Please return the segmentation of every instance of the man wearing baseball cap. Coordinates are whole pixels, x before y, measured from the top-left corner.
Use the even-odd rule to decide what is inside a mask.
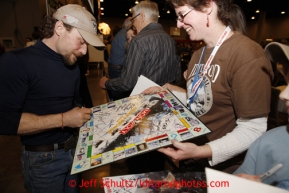
[[[91,116],[91,109],[87,108],[80,108],[82,103],[79,94],[80,73],[77,65],[74,65],[78,58],[86,54],[88,44],[103,48],[104,44],[97,36],[96,30],[97,24],[95,18],[84,8],[78,5],[65,5],[57,10],[52,16],[46,16],[41,27],[42,37],[33,46],[5,53],[0,58],[0,135],[19,135],[23,145],[22,152],[22,168],[25,181],[25,186],[29,192],[51,193],[70,192],[78,192],[77,183],[79,179],[79,175],[70,175],[70,171],[72,164],[77,138],[74,134]]]
[[[288,173],[289,167],[289,153],[288,149],[289,145],[289,129],[288,125],[286,126],[282,126],[272,129],[268,131],[256,140],[250,147],[243,163],[234,173],[241,177],[249,179],[260,182],[262,180],[266,184],[274,185],[281,188],[289,190],[289,177]],[[265,54],[270,60],[283,66],[281,73],[284,75],[288,84],[289,78],[289,46],[276,42],[270,42],[265,48]],[[289,87],[287,83],[287,87],[281,93],[279,97],[286,102],[287,112],[289,112]],[[272,167],[282,164],[281,168],[267,178],[263,180],[260,176],[265,173]]]

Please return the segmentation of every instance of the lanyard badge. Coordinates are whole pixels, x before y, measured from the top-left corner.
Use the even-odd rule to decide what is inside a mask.
[[[203,61],[204,52],[206,48],[206,46],[205,45],[202,51],[197,69],[192,83],[191,91],[190,91],[187,103],[187,105],[190,110],[190,105],[193,101],[199,88],[208,69],[215,55],[222,44],[230,32],[231,30],[229,26],[227,26],[225,30],[220,37],[209,58],[206,63],[202,72],[200,76],[199,75],[202,59]]]

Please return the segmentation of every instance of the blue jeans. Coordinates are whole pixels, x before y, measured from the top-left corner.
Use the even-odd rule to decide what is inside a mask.
[[[73,157],[76,149],[72,149],[66,152],[62,149],[48,152],[35,152],[27,151],[23,146],[22,151],[22,171],[24,176],[25,182],[25,187],[29,193],[77,193],[78,191],[80,176],[79,174],[70,175],[70,171],[72,166]]]

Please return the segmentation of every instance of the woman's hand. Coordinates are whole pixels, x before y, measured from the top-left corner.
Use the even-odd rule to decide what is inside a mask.
[[[172,140],[172,143],[173,147],[169,147],[163,148],[158,149],[158,151],[165,154],[173,159],[173,161],[178,161],[191,158],[195,159],[206,158],[210,158],[212,155],[212,151],[209,145],[197,146],[196,144],[187,142],[185,143],[180,142],[175,140]]]

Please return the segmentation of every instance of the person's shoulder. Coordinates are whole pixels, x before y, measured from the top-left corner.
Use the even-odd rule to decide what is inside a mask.
[[[114,41],[116,39],[123,38],[125,36],[126,38],[126,31],[123,27],[114,37],[112,41]]]
[[[260,58],[266,58],[264,51],[260,44],[259,44],[248,37],[238,32],[236,32],[227,40],[229,41],[224,42],[225,48],[222,49],[230,50],[231,55],[238,58],[239,60],[242,59],[241,61],[245,62],[246,63],[255,59]],[[238,57],[238,56],[242,56],[243,57]]]
[[[113,39],[111,43],[112,45],[117,44],[123,44],[124,41],[125,43],[126,39],[126,31],[123,29],[121,29],[116,35]]]
[[[4,53],[1,57],[1,61],[4,62],[4,61],[10,63],[15,63],[15,65],[21,63],[21,66],[25,66],[28,65],[28,66],[32,63],[30,62],[35,60],[35,56],[38,55],[39,50],[33,46],[28,46],[30,47],[21,48],[9,51],[9,52]]]
[[[247,50],[247,46],[249,48],[254,47],[251,49],[256,49],[261,50],[262,48],[260,44],[259,46],[259,44],[248,37],[238,32],[234,32],[234,33],[231,38],[230,38],[228,42],[232,42],[234,45],[238,45],[236,47],[242,48],[244,45]]]
[[[260,137],[263,137],[265,139],[269,137],[271,138],[272,136],[277,138],[283,136],[288,137],[289,139],[289,125],[285,125],[283,126],[277,127],[270,130],[266,132],[265,133],[265,134]]]
[[[19,49],[15,49],[8,52],[6,52],[2,55],[9,58],[10,57],[21,55],[21,54],[26,52],[24,51],[28,48],[17,48]]]
[[[265,147],[271,147],[273,143],[274,144],[283,143],[284,140],[289,142],[289,134],[287,126],[281,126],[270,130],[266,132],[257,139],[254,143],[258,143],[260,146]]]
[[[11,54],[13,54],[20,57],[23,56],[29,56],[30,54],[33,55],[35,51],[36,53],[38,49],[34,48],[34,46],[28,46],[30,47],[21,48],[11,51]]]

